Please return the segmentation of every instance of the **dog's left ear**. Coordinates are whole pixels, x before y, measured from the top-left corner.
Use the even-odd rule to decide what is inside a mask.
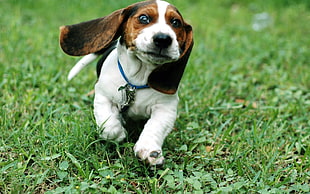
[[[188,24],[185,23],[186,40],[182,46],[181,44],[181,50],[184,50],[183,51],[180,57],[177,61],[165,64],[162,65],[155,69],[149,76],[148,81],[148,85],[152,88],[160,92],[167,94],[175,94],[177,90],[188,60],[194,43],[193,38],[193,34],[192,27]]]
[[[124,13],[126,9],[121,9],[114,12],[107,16],[100,18],[72,25],[62,26],[60,28],[60,44],[63,51],[69,55],[76,56],[81,56],[86,54],[99,52],[103,49],[107,48],[110,44],[120,36],[121,32],[121,28],[120,28],[126,17]]]

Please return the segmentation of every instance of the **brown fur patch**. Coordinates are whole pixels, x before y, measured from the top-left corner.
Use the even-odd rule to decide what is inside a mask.
[[[157,22],[158,18],[157,4],[155,2],[151,4],[148,4],[146,7],[145,5],[136,10],[136,11],[128,20],[125,25],[127,25],[124,27],[125,31],[124,34],[124,38],[126,45],[128,48],[135,47],[134,42],[134,41],[137,37],[142,29],[152,25]],[[143,14],[148,16],[151,18],[151,22],[148,24],[141,24],[141,22],[139,20],[139,16],[143,15]]]
[[[165,17],[168,25],[172,26],[171,27],[174,31],[177,37],[177,40],[180,46],[181,49],[185,43],[186,39],[186,35],[187,35],[185,27],[185,23],[183,19],[183,18],[179,12],[174,6],[170,5],[169,5],[167,9]],[[181,26],[177,28],[173,27],[171,23],[171,22],[173,19],[177,19],[181,22]]]

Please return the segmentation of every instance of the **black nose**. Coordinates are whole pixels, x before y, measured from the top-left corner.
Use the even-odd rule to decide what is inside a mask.
[[[155,34],[153,37],[153,41],[155,45],[156,46],[160,48],[167,48],[171,45],[172,41],[172,39],[169,35],[162,33],[157,33],[159,34]]]

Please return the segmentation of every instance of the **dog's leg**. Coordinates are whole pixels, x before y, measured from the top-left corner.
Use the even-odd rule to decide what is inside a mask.
[[[162,148],[161,148],[165,138],[169,133],[171,131],[177,116],[176,112],[176,108],[168,108],[165,106],[158,105],[152,112],[151,117],[146,123],[142,132],[139,138],[134,147],[134,151],[137,156],[141,159],[152,165],[162,165],[164,162],[164,158],[162,154]]]
[[[94,105],[94,113],[97,125],[99,127],[100,133],[101,131],[100,137],[106,140],[122,141],[126,136],[126,131],[123,127],[121,121],[119,113],[119,111],[116,105],[112,103],[109,99],[98,92],[98,93],[95,94]]]

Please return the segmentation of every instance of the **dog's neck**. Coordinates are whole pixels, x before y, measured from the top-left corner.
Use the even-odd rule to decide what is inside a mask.
[[[132,52],[123,45],[119,44],[117,46],[118,57],[124,71],[124,73],[130,82],[135,85],[143,85],[147,84],[149,75],[156,68],[157,67],[152,64],[150,64],[146,62],[144,62],[137,58],[133,50]]]

